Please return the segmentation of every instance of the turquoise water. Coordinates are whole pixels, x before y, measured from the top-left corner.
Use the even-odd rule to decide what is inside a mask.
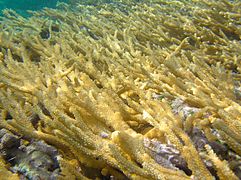
[[[0,0],[0,17],[2,14],[2,10],[6,9],[11,9],[23,16],[29,16],[27,10],[33,10],[31,11],[38,10],[39,10],[45,7],[51,8],[55,8],[58,2],[73,3],[78,1],[76,0]],[[82,4],[95,5],[99,3],[108,3],[115,2],[112,0],[79,0],[78,2]],[[136,0],[137,2],[141,0]]]
[[[15,10],[18,13],[24,16],[28,16],[27,10],[37,10],[41,9],[45,7],[49,7],[52,8],[56,7],[56,3],[62,0],[0,0],[0,10],[2,15],[2,10],[6,8]],[[69,0],[63,0],[62,1],[66,2]]]
[[[28,16],[27,10],[39,10],[45,7],[51,8],[55,8],[58,1],[67,3],[70,2],[75,2],[78,0],[0,0],[0,17],[2,14],[2,10],[7,9],[5,8],[11,9],[23,16]],[[102,2],[108,3],[115,2],[112,0],[79,0],[79,3],[86,4],[90,4],[94,5],[97,3],[104,3]],[[141,0],[136,0],[136,2],[143,1]],[[233,0],[228,0],[231,1],[235,1]]]

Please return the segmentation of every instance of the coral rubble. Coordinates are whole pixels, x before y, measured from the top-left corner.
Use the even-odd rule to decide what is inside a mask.
[[[71,4],[59,3],[57,9],[49,9],[33,12],[31,17],[25,18],[10,10],[5,10],[0,22],[0,149],[0,176],[15,179],[23,177],[30,179],[37,177],[44,179],[212,179],[241,179],[241,101],[240,97],[241,69],[241,1],[190,0],[170,1],[164,0],[120,1],[116,0],[111,3],[82,4],[74,0]]]

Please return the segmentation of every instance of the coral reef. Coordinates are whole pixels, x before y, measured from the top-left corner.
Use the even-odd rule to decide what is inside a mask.
[[[0,176],[18,179],[20,175],[31,180],[36,176],[46,179],[212,179],[241,179],[241,156],[241,101],[240,97],[241,69],[241,18],[240,1],[233,2],[225,0],[216,1],[196,0],[188,1],[184,0],[176,1],[159,0],[145,1],[130,1],[123,2],[118,0],[112,3],[103,3],[91,5],[79,3],[73,0],[71,4],[59,3],[57,9],[46,9],[32,13],[31,17],[25,18],[10,10],[3,11],[4,15],[0,22],[0,136],[1,140],[0,149],[4,151],[7,148],[18,152],[13,164],[11,150],[7,154],[1,151],[0,166]]]

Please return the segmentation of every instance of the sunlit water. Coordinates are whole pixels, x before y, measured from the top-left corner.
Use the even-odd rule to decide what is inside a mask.
[[[2,10],[6,9],[6,8],[15,10],[18,13],[24,16],[28,16],[27,10],[39,10],[45,7],[55,8],[58,1],[59,0],[0,0],[0,12],[2,15]],[[67,2],[67,0],[62,0],[65,1]]]

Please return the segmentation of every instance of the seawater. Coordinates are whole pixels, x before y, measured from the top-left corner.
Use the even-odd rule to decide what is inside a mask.
[[[7,9],[11,9],[15,11],[19,14],[25,17],[31,15],[27,12],[28,10],[35,11],[39,10],[45,7],[51,8],[55,8],[57,4],[57,2],[60,2],[71,3],[72,0],[0,0],[0,16],[3,15],[2,10]],[[79,0],[80,3],[85,4],[91,5],[95,5],[98,3],[110,3],[115,2],[112,0]],[[136,0],[137,2],[141,0]]]
[[[57,2],[61,2],[70,3],[75,0],[0,0],[0,16],[3,15],[2,12],[2,10],[7,9],[11,9],[15,11],[19,14],[25,17],[31,15],[27,12],[28,10],[35,11],[36,11],[46,7],[51,8],[55,8],[57,4]],[[95,5],[101,3],[113,3],[117,1],[113,0],[79,0],[79,3],[87,5]],[[137,2],[141,1],[143,0],[134,0]],[[121,0],[120,1],[121,3]]]
[[[28,15],[27,10],[33,10],[31,11],[39,10],[45,7],[51,8],[55,8],[58,1],[59,2],[63,2],[67,3],[72,1],[70,0],[0,0],[0,17],[2,14],[2,10],[7,9],[11,9],[23,16],[29,16],[29,13]],[[91,4],[93,5],[98,2],[102,2],[109,3],[113,2],[113,0],[79,0],[80,3],[87,4]],[[139,2],[143,0],[141,0],[136,0],[136,2]],[[233,0],[228,0],[231,1],[235,1]]]
[[[39,10],[45,7],[54,8],[55,8],[58,1],[62,1],[60,0],[0,0],[0,15],[2,15],[2,10],[6,9],[11,9],[15,11],[21,15],[24,16],[28,16],[27,10],[33,10],[31,11],[38,10]],[[67,2],[69,0],[62,0],[63,2]]]

